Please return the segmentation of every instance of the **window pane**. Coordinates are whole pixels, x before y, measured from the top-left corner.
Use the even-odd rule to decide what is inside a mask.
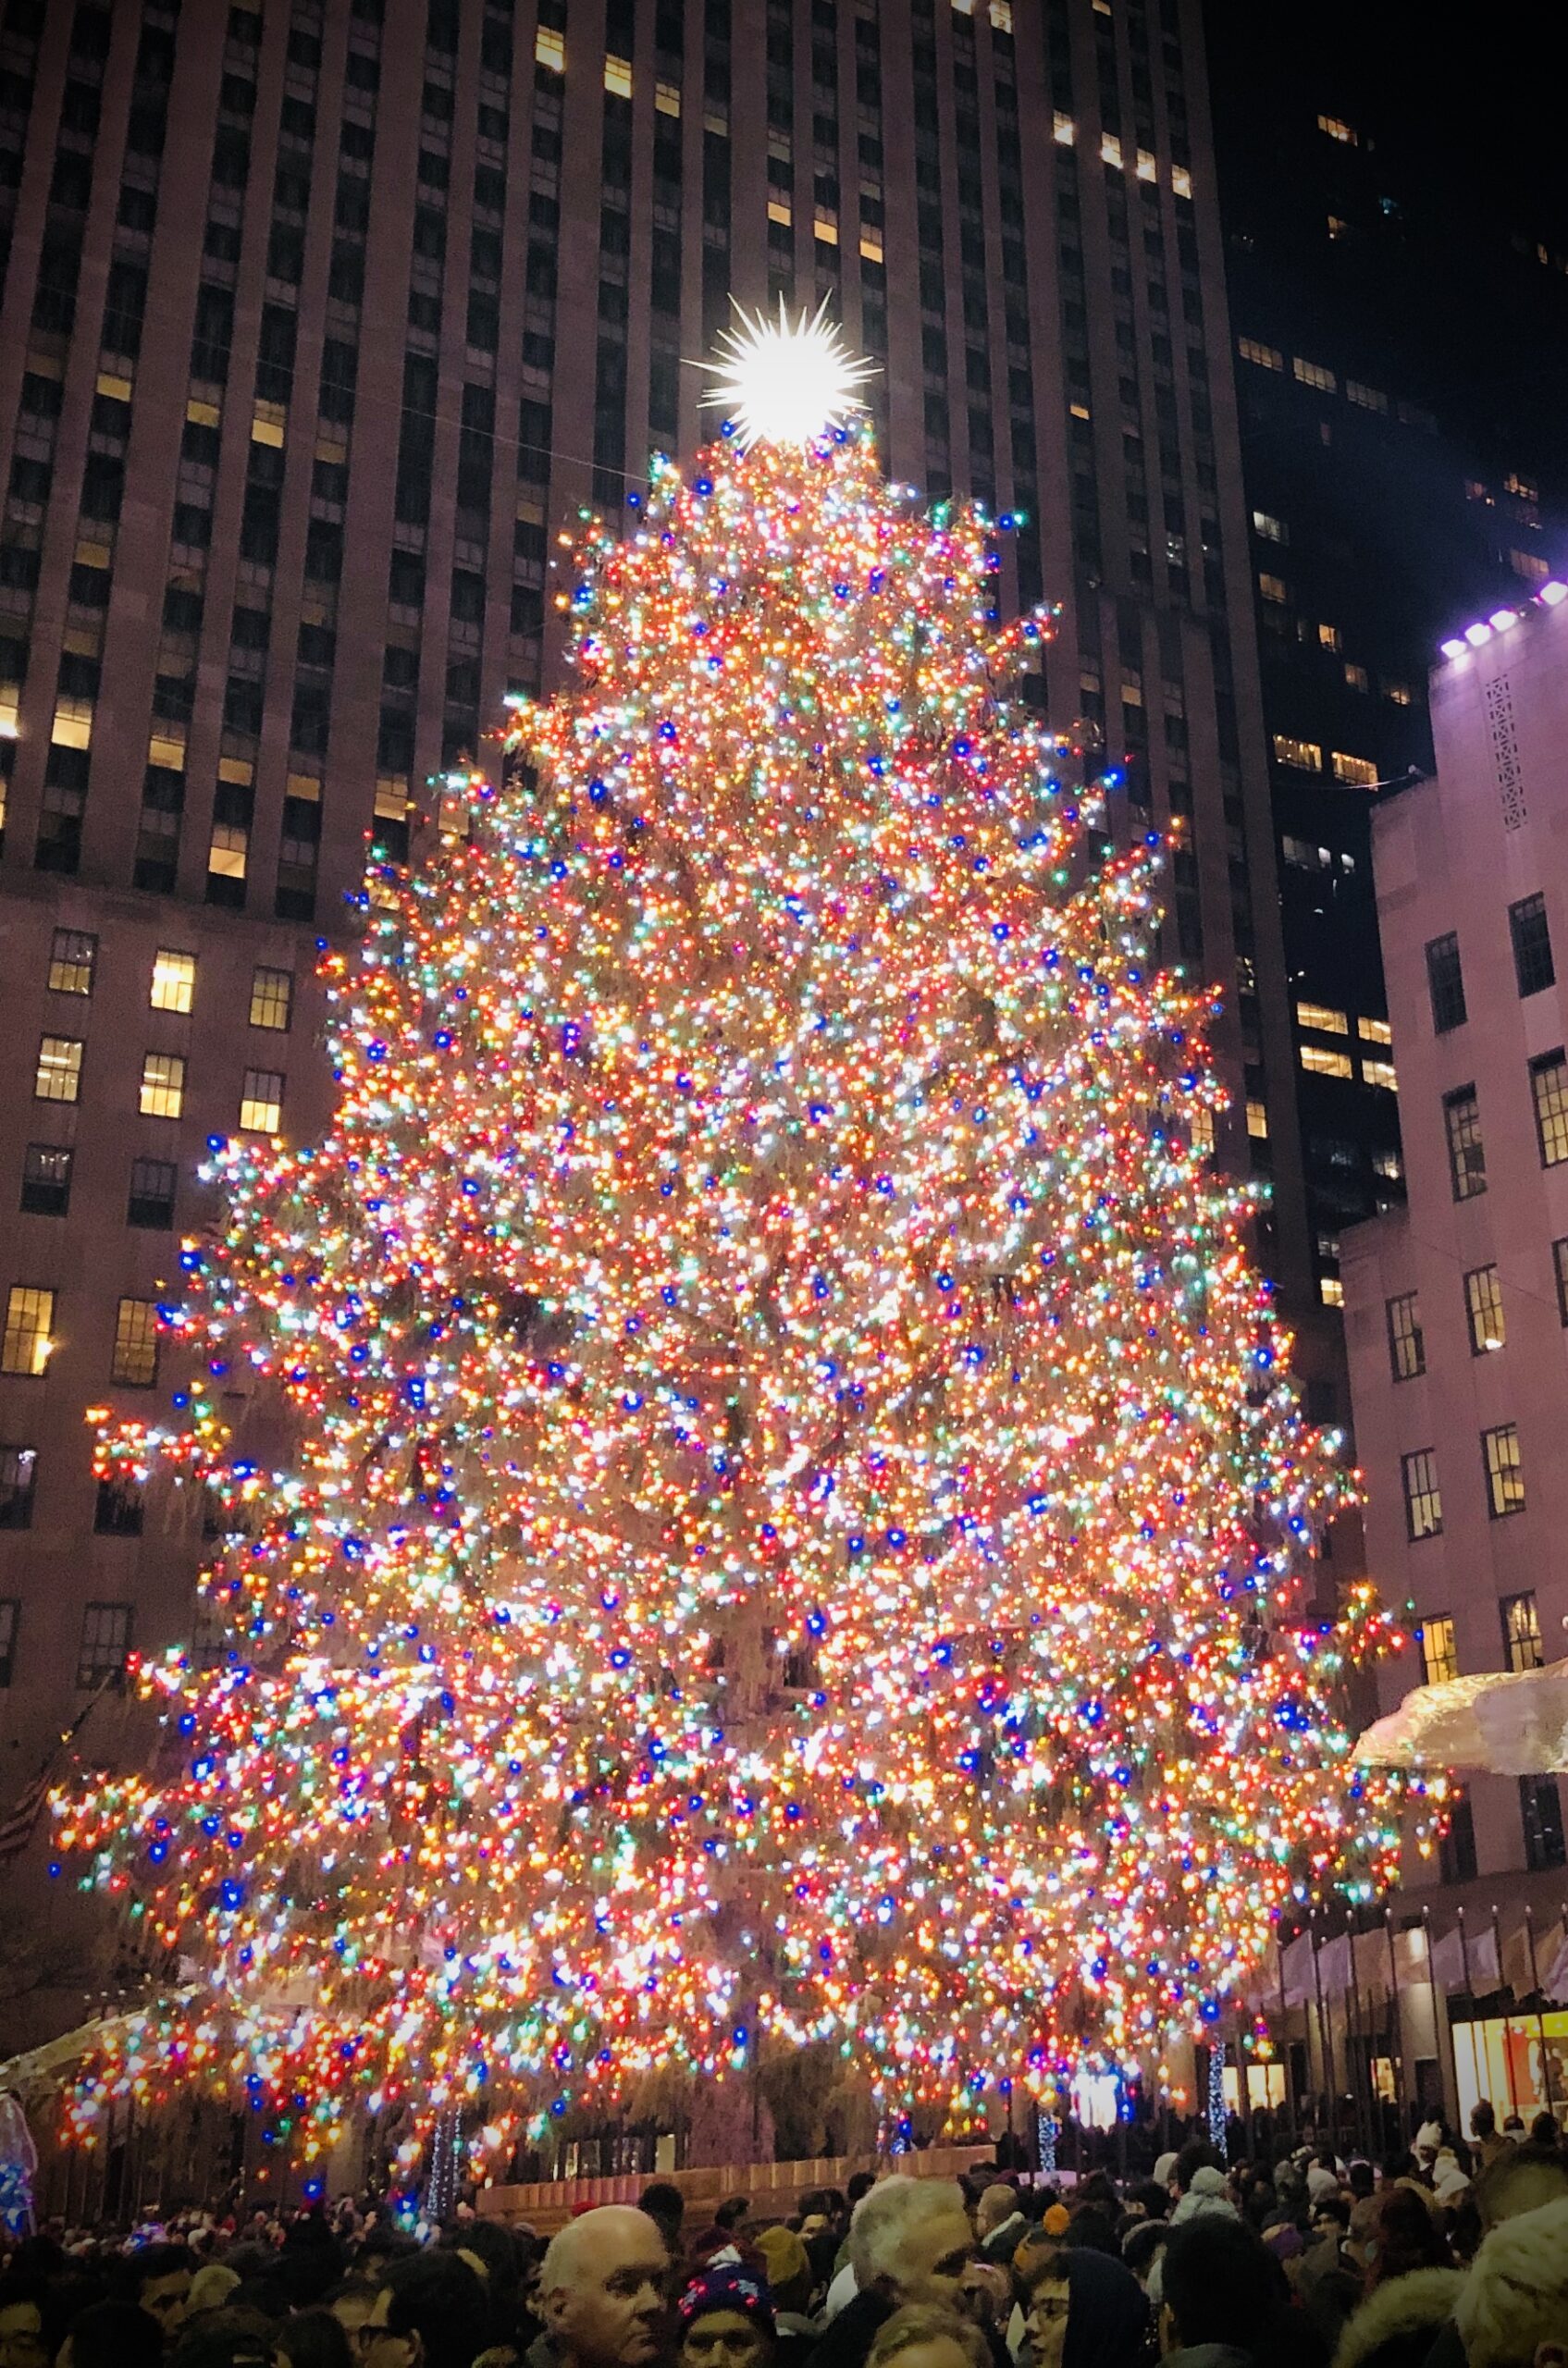
[[[1508,910],[1519,995],[1523,999],[1555,984],[1555,972],[1544,895],[1538,894],[1512,905]]]
[[[1552,1242],[1553,1265],[1561,1322],[1568,1327],[1568,1236]]]
[[[1448,934],[1429,942],[1425,948],[1434,1030],[1438,1033],[1445,1033],[1464,1023],[1467,1016],[1457,932]]]
[[[1477,1355],[1500,1350],[1505,1345],[1506,1328],[1499,1274],[1497,1265],[1488,1265],[1465,1274],[1464,1280],[1465,1302],[1472,1354]]]
[[[1511,1671],[1522,1671],[1544,1666],[1544,1655],[1537,1598],[1533,1590],[1514,1595],[1502,1599],[1500,1609],[1506,1665]]]
[[[1474,1881],[1478,1873],[1472,1804],[1467,1796],[1451,1797],[1449,1828],[1439,1845],[1439,1865],[1444,1883],[1454,1884]]]
[[[90,933],[56,929],[53,936],[48,979],[50,992],[85,996],[92,995],[98,939]]]
[[[290,1025],[293,974],[289,970],[257,967],[253,973],[250,1010],[250,1023],[253,1027],[281,1031],[287,1030]]]
[[[144,1058],[140,1094],[140,1107],[142,1115],[169,1118],[179,1118],[182,1110],[186,1066],[184,1056],[149,1052]]]
[[[1426,1449],[1405,1455],[1401,1460],[1401,1477],[1406,1509],[1408,1535],[1413,1541],[1442,1533],[1442,1510],[1438,1483],[1435,1449]]]
[[[1389,1299],[1386,1310],[1392,1376],[1397,1381],[1417,1376],[1426,1371],[1424,1337],[1419,1319],[1418,1293],[1411,1292]]]
[[[1452,1192],[1455,1201],[1463,1201],[1485,1192],[1487,1186],[1485,1152],[1479,1124],[1478,1104],[1474,1084],[1458,1089],[1445,1097],[1444,1107]]]
[[[156,1379],[158,1351],[156,1302],[132,1298],[122,1298],[118,1303],[111,1375],[116,1382],[136,1387],[151,1387]]]
[[[0,1598],[0,1688],[8,1688],[13,1682],[20,1610],[19,1600],[14,1598]],[[4,1524],[0,1515],[0,1526]]]
[[[1496,1519],[1525,1510],[1525,1495],[1517,1428],[1514,1424],[1507,1424],[1484,1431],[1482,1439],[1488,1481],[1489,1511]]]
[[[130,1648],[131,1631],[131,1609],[130,1604],[96,1601],[84,1606],[77,1679],[79,1688],[92,1687],[123,1670]]]
[[[79,1100],[83,1048],[82,1040],[46,1035],[42,1038],[35,1073],[34,1095],[37,1100],[72,1104]]]
[[[20,1202],[22,1212],[49,1215],[64,1215],[68,1210],[73,1153],[69,1148],[31,1142],[25,1149]]]
[[[1531,1062],[1530,1068],[1537,1134],[1542,1166],[1550,1167],[1568,1160],[1568,1055],[1560,1048]]]
[[[126,1221],[131,1226],[166,1230],[173,1225],[178,1176],[174,1163],[142,1157],[132,1162]]]
[[[1304,1029],[1343,1036],[1349,1033],[1348,1018],[1344,1011],[1307,1001],[1298,1000],[1295,1007],[1298,1025]]]
[[[1315,1073],[1348,1079],[1354,1074],[1350,1054],[1320,1045],[1303,1042],[1299,1047],[1300,1063],[1303,1069]]]
[[[246,1070],[240,1111],[240,1126],[243,1130],[275,1134],[281,1130],[283,1095],[285,1080],[282,1074],[255,1069]]]
[[[1424,1663],[1424,1682],[1429,1684],[1446,1682],[1459,1675],[1453,1620],[1450,1616],[1440,1615],[1424,1620],[1419,1632]]]
[[[25,1529],[31,1525],[36,1474],[36,1450],[30,1446],[0,1445],[0,1528]]]
[[[151,984],[150,1002],[153,1008],[188,1014],[192,1008],[196,967],[194,955],[160,948],[155,954]]]
[[[1568,1861],[1560,1791],[1556,1777],[1549,1775],[1526,1775],[1518,1780],[1526,1868],[1536,1871],[1562,1868]]]
[[[44,1375],[53,1345],[56,1297],[54,1290],[16,1284],[7,1293],[4,1333],[0,1344],[0,1371],[12,1375],[37,1377]]]

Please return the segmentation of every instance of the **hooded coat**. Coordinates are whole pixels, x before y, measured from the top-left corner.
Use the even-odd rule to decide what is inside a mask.
[[[1464,2281],[1463,2272],[1427,2267],[1385,2281],[1360,2305],[1345,2326],[1335,2355],[1333,2368],[1421,2368],[1440,2331],[1452,2317],[1455,2302]]]

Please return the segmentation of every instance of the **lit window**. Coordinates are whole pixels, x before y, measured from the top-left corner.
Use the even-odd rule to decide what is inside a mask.
[[[91,933],[57,929],[53,935],[47,986],[51,992],[87,997],[93,993],[97,946],[97,938]]]
[[[1299,1000],[1295,1007],[1298,1025],[1305,1029],[1343,1036],[1350,1033],[1346,1013],[1334,1008]]]
[[[187,1014],[191,1011],[196,973],[196,962],[194,955],[161,948],[154,955],[150,993],[152,1008]]]
[[[1326,649],[1338,654],[1341,649],[1341,631],[1335,623],[1320,623],[1317,628],[1319,646]]]
[[[1370,690],[1370,678],[1366,667],[1346,660],[1343,670],[1346,686],[1364,693]]]
[[[1479,1196],[1488,1190],[1485,1153],[1479,1124],[1478,1103],[1474,1084],[1456,1089],[1444,1097],[1444,1117],[1453,1200],[1462,1201]]]
[[[1262,511],[1254,510],[1252,514],[1253,530],[1261,537],[1284,546],[1290,539],[1289,531],[1284,522]]]
[[[655,111],[673,117],[679,117],[681,114],[681,93],[678,85],[660,80],[655,86]]]
[[[633,96],[633,74],[631,61],[612,55],[607,55],[604,63],[604,86],[607,92],[627,98]]]
[[[1422,1649],[1424,1684],[1430,1684],[1449,1682],[1459,1675],[1454,1624],[1451,1616],[1440,1615],[1423,1620],[1418,1632]]]
[[[1392,1037],[1391,1025],[1387,1019],[1364,1016],[1357,1018],[1357,1033],[1364,1042],[1386,1046],[1391,1044]]]
[[[1319,1277],[1320,1299],[1324,1304],[1341,1308],[1344,1304],[1344,1289],[1340,1277],[1325,1276]]]
[[[1401,707],[1410,707],[1413,702],[1413,695],[1409,684],[1400,681],[1386,679],[1381,684],[1382,694],[1391,702]]]
[[[240,1110],[240,1125],[242,1130],[271,1134],[279,1133],[282,1123],[282,1106],[285,1079],[282,1074],[257,1069],[246,1069]]]
[[[248,861],[249,829],[242,825],[218,822],[214,825],[209,851],[208,867],[209,876],[245,880]]]
[[[1272,750],[1277,761],[1302,771],[1322,771],[1322,749],[1319,745],[1285,734],[1274,734],[1272,737]]]
[[[1541,1164],[1545,1168],[1568,1161],[1568,1060],[1562,1047],[1529,1063]]]
[[[1402,1157],[1397,1150],[1383,1148],[1372,1152],[1371,1162],[1374,1172],[1388,1180],[1401,1181],[1403,1177]]]
[[[1346,379],[1344,391],[1347,399],[1352,403],[1385,415],[1389,409],[1389,398],[1381,390],[1352,379]]]
[[[1320,113],[1316,118],[1317,128],[1330,138],[1339,142],[1354,146],[1359,145],[1359,136],[1355,130],[1342,119]]]
[[[1172,167],[1171,176],[1171,187],[1174,195],[1184,200],[1191,200],[1192,187],[1190,168],[1179,165]]]
[[[1285,603],[1289,597],[1287,586],[1284,581],[1273,574],[1260,573],[1257,579],[1260,595],[1266,600],[1276,603]]]
[[[1245,1116],[1246,1127],[1249,1137],[1257,1141],[1266,1141],[1270,1133],[1266,1104],[1260,1100],[1249,1099],[1245,1106]]]
[[[1538,555],[1510,548],[1506,555],[1508,563],[1512,571],[1528,583],[1540,584],[1546,581],[1549,573],[1548,562]]]
[[[1483,1431],[1482,1441],[1488,1495],[1488,1511],[1495,1520],[1524,1511],[1525,1501],[1517,1426],[1510,1422]],[[1539,1666],[1537,1626],[1537,1659],[1529,1666]]]
[[[257,967],[253,972],[250,1006],[250,1026],[278,1031],[287,1031],[290,1026],[293,975],[291,970]]]
[[[1544,1653],[1537,1598],[1533,1590],[1503,1597],[1500,1605],[1506,1666],[1510,1671],[1520,1672],[1544,1666]]]
[[[988,13],[994,31],[1011,35],[1013,30],[1013,18],[1011,0],[990,0]]]
[[[1299,1048],[1301,1066],[1304,1070],[1339,1079],[1350,1079],[1353,1075],[1353,1066],[1349,1054],[1312,1043],[1303,1043]]]
[[[34,1098],[41,1101],[74,1104],[79,1101],[83,1051],[82,1040],[46,1035],[42,1038],[35,1069]]]
[[[1337,379],[1335,372],[1296,355],[1292,360],[1292,371],[1297,381],[1316,390],[1332,393],[1337,390]]]
[[[1537,894],[1510,905],[1509,915],[1512,950],[1519,994],[1525,999],[1555,984],[1554,963],[1544,895]]]
[[[1327,218],[1327,234],[1331,241],[1337,241],[1344,236],[1349,227],[1345,218],[1329,214]]]
[[[1467,1013],[1458,936],[1451,932],[1427,942],[1425,952],[1434,1032],[1442,1035],[1465,1023]]]
[[[0,1445],[0,1529],[25,1529],[31,1526],[36,1478],[37,1450],[28,1446]],[[9,1684],[9,1656],[14,1645],[15,1629],[14,1619],[7,1625],[6,1603],[0,1603],[0,1684]]]
[[[1213,1113],[1202,1104],[1192,1110],[1191,1121],[1191,1133],[1192,1154],[1195,1159],[1205,1160],[1213,1157],[1216,1147],[1216,1132]]]
[[[1412,1542],[1441,1534],[1443,1525],[1441,1502],[1438,1481],[1435,1449],[1428,1448],[1401,1456],[1401,1479],[1407,1523],[1407,1534]]]
[[[1535,482],[1524,479],[1515,472],[1510,471],[1504,477],[1504,490],[1521,500],[1533,503],[1538,500],[1538,487]]]
[[[1472,1355],[1478,1355],[1500,1350],[1505,1345],[1506,1330],[1499,1270],[1493,1264],[1467,1272],[1463,1278],[1466,1313]]]
[[[130,1647],[132,1609],[129,1603],[93,1601],[84,1605],[76,1683],[79,1689],[93,1688],[123,1672]]]
[[[1376,786],[1378,779],[1377,766],[1372,760],[1335,750],[1330,758],[1335,779],[1349,785],[1369,788]]]
[[[1056,144],[1072,145],[1075,140],[1076,129],[1073,117],[1057,109],[1054,114],[1053,124],[1053,136]]]
[[[56,1294],[51,1289],[15,1284],[8,1290],[3,1340],[0,1344],[0,1373],[36,1378],[44,1375],[52,1350]]]
[[[1375,1058],[1364,1058],[1362,1065],[1362,1076],[1364,1083],[1382,1091],[1397,1092],[1398,1087],[1396,1067],[1392,1062]]]
[[[142,1115],[174,1119],[181,1116],[187,1066],[184,1056],[149,1051],[144,1056],[140,1090],[140,1108]]]
[[[556,29],[540,26],[537,31],[535,52],[537,63],[554,72],[562,74],[565,69],[565,50],[563,34]]]
[[[1116,134],[1105,133],[1102,137],[1100,154],[1103,161],[1117,169],[1121,169],[1123,165],[1123,153],[1120,139]]]
[[[156,1302],[134,1298],[121,1298],[117,1307],[111,1378],[117,1383],[135,1387],[151,1387],[156,1380],[158,1355]]]
[[[1419,1316],[1418,1293],[1411,1291],[1386,1300],[1386,1314],[1391,1375],[1395,1382],[1420,1376],[1426,1370],[1424,1336]]]
[[[1238,339],[1238,351],[1241,358],[1257,365],[1278,371],[1283,371],[1284,356],[1280,351],[1253,339],[1244,337]]]
[[[1320,871],[1332,868],[1332,855],[1330,850],[1286,834],[1282,840],[1282,852],[1285,861],[1293,867],[1311,871]]]

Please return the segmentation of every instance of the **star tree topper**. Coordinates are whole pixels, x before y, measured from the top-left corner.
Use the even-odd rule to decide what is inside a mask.
[[[698,364],[714,381],[701,401],[722,411],[743,450],[759,442],[800,446],[841,426],[866,407],[857,389],[879,372],[872,361],[852,354],[840,327],[828,319],[826,296],[814,313],[791,319],[781,296],[776,322],[760,309],[751,315],[736,303],[736,324],[719,334],[719,359]]]

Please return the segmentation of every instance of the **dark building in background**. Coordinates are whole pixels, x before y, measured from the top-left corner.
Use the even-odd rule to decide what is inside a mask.
[[[1377,787],[1432,763],[1426,684],[1439,641],[1460,623],[1532,593],[1568,556],[1568,241],[1550,93],[1523,71],[1505,10],[1495,44],[1434,41],[1430,13],[1407,5],[1259,8],[1247,0],[1206,0],[1216,148],[1235,345],[1243,465],[1305,1165],[1318,1290],[1339,1304],[1339,1230],[1403,1196],[1398,1101],[1370,870],[1371,808]]]
[[[0,750],[6,813],[0,874],[0,1797],[21,1788],[38,1745],[126,1654],[192,1634],[198,1539],[93,1482],[84,1408],[159,1418],[179,1379],[154,1320],[203,1202],[194,1172],[207,1138],[246,1128],[308,1142],[329,1103],[314,967],[316,940],[341,935],[369,834],[415,857],[426,782],[479,745],[506,692],[548,688],[561,647],[551,557],[585,503],[620,504],[655,444],[685,454],[699,441],[698,356],[741,302],[830,303],[883,373],[873,396],[890,469],[933,495],[969,491],[1024,520],[1010,538],[1005,598],[1064,603],[1043,688],[1051,713],[1125,771],[1124,825],[1186,828],[1171,882],[1168,947],[1225,991],[1219,1046],[1237,1102],[1223,1155],[1278,1176],[1266,1255],[1296,1302],[1311,1292],[1223,265],[1199,25],[1180,0],[475,0],[7,1],[0,40]]]

